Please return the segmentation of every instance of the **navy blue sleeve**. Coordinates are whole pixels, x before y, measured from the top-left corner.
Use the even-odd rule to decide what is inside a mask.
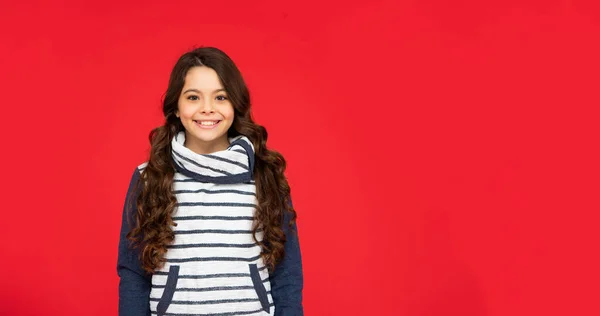
[[[301,255],[297,227],[295,223],[290,230],[289,224],[290,214],[284,213],[283,229],[286,236],[286,241],[284,245],[285,255],[283,259],[275,268],[274,272],[270,274],[271,293],[275,307],[275,316],[303,316],[302,296],[303,284],[303,277]],[[292,203],[290,197],[290,204]]]
[[[141,267],[138,255],[138,251],[130,248],[130,241],[125,237],[131,228],[129,223],[133,223],[136,206],[136,199],[139,193],[138,189],[135,193],[135,186],[140,177],[140,173],[136,167],[131,179],[125,201],[123,212],[120,236],[117,266],[117,272],[120,279],[119,286],[119,301],[118,316],[150,316],[149,298],[151,285],[151,275],[147,274]]]

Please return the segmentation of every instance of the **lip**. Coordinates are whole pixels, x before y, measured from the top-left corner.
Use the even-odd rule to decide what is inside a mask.
[[[194,120],[194,124],[200,128],[205,129],[213,129],[217,127],[222,121],[223,120],[215,120],[213,121],[217,121],[217,123],[213,125],[207,126],[201,125],[199,122],[199,121]],[[212,121],[210,120],[204,120],[207,121]]]

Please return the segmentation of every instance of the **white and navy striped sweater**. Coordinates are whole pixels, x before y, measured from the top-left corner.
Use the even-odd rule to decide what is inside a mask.
[[[148,304],[151,315],[200,315],[223,316],[248,315],[264,316],[269,315],[302,315],[301,300],[302,277],[299,250],[296,239],[290,238],[297,243],[285,247],[291,252],[285,257],[291,256],[287,266],[278,266],[281,277],[274,281],[260,256],[261,249],[253,239],[252,231],[256,202],[256,188],[253,180],[254,148],[248,138],[241,136],[230,138],[230,146],[225,150],[209,154],[197,154],[184,146],[185,134],[181,132],[172,139],[172,156],[176,169],[173,188],[178,204],[173,215],[175,240],[168,248],[165,265],[150,276],[144,275],[149,299],[142,304]],[[281,285],[282,309],[293,307],[296,312],[283,314],[277,310],[276,294],[271,291],[273,281]],[[139,307],[120,302],[120,315],[131,315],[125,309],[135,309]],[[119,262],[124,262],[121,256],[135,262],[130,248],[123,256],[121,248]],[[121,300],[128,296],[128,289],[120,289]],[[141,174],[148,163],[144,163],[137,168]],[[299,297],[300,303],[294,303],[294,294]],[[256,237],[261,241],[263,235],[259,232]],[[121,268],[119,276],[126,270]],[[149,311],[144,307],[146,316]]]

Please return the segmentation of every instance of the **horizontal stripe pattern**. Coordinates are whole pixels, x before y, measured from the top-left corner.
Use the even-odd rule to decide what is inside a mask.
[[[234,158],[235,159],[230,159],[211,154],[205,155],[205,157],[227,163],[239,166],[245,170],[249,169],[248,165],[240,162],[238,160],[242,161],[247,158],[245,155],[238,155],[234,154],[239,152],[234,151],[228,154]],[[238,157],[233,157],[233,156],[237,156]]]
[[[187,202],[196,200],[200,196],[208,202],[218,202],[231,201],[232,199],[236,199],[241,195],[256,195],[255,183],[218,184],[215,184],[200,182],[187,178],[177,181],[177,176],[175,179],[173,190],[176,195],[181,197],[181,202]]]
[[[197,154],[185,146],[185,132],[181,131],[171,140],[172,156],[178,166],[193,173],[209,177],[230,176],[245,173],[249,170],[249,158],[247,154],[243,154],[237,151],[229,150],[224,150],[209,154]],[[241,141],[253,148],[247,138],[240,136],[228,139],[233,146],[227,149],[245,149],[238,145],[233,144],[237,141]]]
[[[195,216],[175,216],[171,218],[174,220],[180,221],[189,220],[223,220],[227,221],[240,220],[250,220],[250,221],[254,220],[254,218],[250,216],[209,216],[197,215]]]
[[[197,179],[191,178],[184,175],[180,176],[182,177],[175,177],[174,180],[175,183],[207,183],[204,181],[200,181]],[[251,180],[242,182],[240,183],[249,184],[255,184],[255,182],[254,180]]]
[[[187,157],[175,151],[172,153],[179,159],[175,159],[175,163],[179,166],[187,169],[191,171],[195,171],[204,174],[208,176],[216,177],[226,175],[232,175],[232,173],[220,169],[214,168],[204,164],[199,163],[190,158]],[[186,163],[183,162],[188,162]]]
[[[175,249],[196,248],[249,248],[256,247],[257,245],[253,243],[245,244],[237,244],[217,243],[214,243],[210,244],[185,244],[171,245],[167,246],[167,249]]]
[[[251,310],[250,306],[255,306],[255,310],[260,308],[260,303],[253,285],[248,273],[243,273],[231,276],[224,277],[224,275],[192,275],[187,272],[181,274],[182,277],[178,279],[172,302],[167,312],[180,313],[192,312],[203,313],[211,311],[216,313],[221,312],[234,312]],[[157,303],[162,296],[167,279],[167,275],[159,275],[155,274],[153,277],[153,284],[158,283],[162,285],[153,285],[150,296],[151,302]],[[272,299],[270,295],[271,290],[269,280],[268,271],[264,267],[259,273],[264,286],[268,294],[270,303],[272,303]],[[248,304],[225,304],[227,299],[231,303],[235,300],[242,300]],[[211,303],[201,304],[197,304],[194,302],[207,302]],[[203,305],[203,309],[197,309],[199,305]]]
[[[180,177],[175,177],[173,181],[176,183],[186,184],[191,186],[199,184],[204,184],[207,182],[205,181],[201,181],[197,179],[191,178],[184,176]],[[238,183],[249,185],[255,185],[255,181],[251,180],[253,181],[248,181],[240,182]],[[223,183],[226,184],[228,183]]]
[[[224,188],[219,187],[222,185],[203,185],[200,183],[196,183],[188,184],[183,183],[174,185],[174,193],[181,198],[178,202],[188,202],[201,200],[207,202],[231,202],[240,199],[244,201],[246,196],[255,196],[255,185],[249,184],[229,184],[227,185],[223,184]]]
[[[209,202],[200,201],[196,202],[180,202],[175,205],[178,206],[219,206],[238,207],[246,207],[255,208],[256,204],[252,203],[220,202]]]
[[[189,189],[187,190],[182,190],[174,191],[175,194],[199,194],[203,193],[206,194],[225,194],[229,193],[247,195],[255,195],[255,193],[254,192],[250,192],[239,190],[231,190],[233,189],[228,190],[224,189],[216,190],[199,189],[191,190],[193,189]]]
[[[214,259],[214,261],[242,261],[253,262],[258,260],[260,251],[260,246],[255,244],[251,247],[228,247],[230,246],[221,247],[217,246],[221,243],[206,243],[212,247],[197,247],[193,248],[189,247],[182,247],[168,248],[169,255],[167,259],[171,259],[193,261],[191,258],[200,258],[196,261],[210,261],[212,260],[202,258],[232,258],[231,260],[219,259]],[[180,261],[167,261],[168,262],[182,262]],[[236,244],[225,244],[228,245],[238,245]]]
[[[176,221],[180,227],[174,230],[175,235],[190,234],[205,234],[209,233],[218,234],[250,234],[252,231],[252,221],[232,221],[215,220],[207,225],[206,220],[188,220],[180,222]],[[247,225],[244,225],[246,222],[251,222]],[[197,224],[201,222],[201,226]]]
[[[217,275],[231,273],[248,275],[250,272],[249,267],[247,263],[227,262],[216,264],[208,262],[198,262],[198,263],[182,265],[180,264],[173,264],[181,267],[178,275]],[[171,263],[165,263],[164,266],[156,270],[152,277],[154,277],[168,273]],[[263,266],[265,266],[262,260],[257,260],[256,264],[258,265],[262,277],[263,276],[268,276],[268,270]]]
[[[274,309],[268,271],[261,257],[261,247],[255,242],[263,239],[263,232],[258,230],[254,240],[253,231],[257,201],[255,181],[244,178],[252,172],[254,154],[252,145],[246,137],[229,138],[231,144],[228,149],[207,155],[198,155],[183,146],[184,138],[174,139],[172,156],[178,166],[174,178],[173,189],[177,202],[172,218],[175,224],[172,228],[175,236],[173,243],[167,246],[164,265],[153,274],[150,298],[150,308],[153,315],[157,315],[156,309],[168,283],[173,295],[170,302],[161,302],[161,306],[167,307],[165,315],[201,315],[224,316],[247,315],[273,315]],[[267,292],[268,301],[271,305],[270,313],[263,311],[257,291]],[[145,163],[139,166],[140,170],[146,167]],[[263,282],[254,283],[253,278]],[[170,270],[178,272],[169,275]],[[258,271],[251,267],[258,266]],[[177,269],[170,268],[177,265]]]
[[[252,262],[258,260],[260,256],[253,257],[247,258],[249,257],[214,257],[195,257],[173,258],[166,258],[166,262],[174,263],[193,262],[203,261],[218,262],[225,261],[229,262],[229,261]]]
[[[255,208],[243,206],[229,206],[223,205],[214,207],[200,206],[190,206],[180,205],[175,209],[173,216],[228,216],[232,217],[241,216],[253,217],[255,212]]]
[[[206,278],[184,278],[178,279],[177,287],[177,291],[192,292],[200,292],[242,290],[250,289],[249,286],[253,289],[252,284],[246,284],[246,280],[250,276],[237,276],[219,280],[218,281],[218,285],[212,286],[204,286],[205,283],[208,283]],[[156,283],[168,280],[167,276],[157,277]],[[153,289],[164,289],[166,285],[154,285]],[[267,283],[269,279],[267,278],[262,279],[263,283]],[[265,285],[266,288],[269,285]]]
[[[192,315],[196,316],[201,315],[240,315],[237,313],[256,313],[262,310],[261,304],[257,298],[255,298],[244,296],[242,292],[235,294],[239,298],[221,299],[207,299],[203,298],[199,300],[194,300],[190,299],[182,300],[175,298],[171,301],[180,302],[187,302],[178,304],[173,303],[169,305],[166,315],[172,314],[173,315]],[[150,303],[151,311],[156,310],[156,306],[159,302],[155,300],[151,300]],[[202,305],[193,304],[190,302],[200,302],[202,301],[221,302]],[[259,315],[271,315],[262,311]],[[273,302],[271,298],[269,298],[269,303],[272,304]],[[274,309],[271,306],[271,313]]]
[[[257,300],[254,298],[242,298],[240,299],[224,299],[212,300],[190,301],[179,301],[173,300],[172,299],[171,304],[178,304],[193,305],[197,305],[216,304],[229,303],[236,302],[234,303],[245,302],[252,302]],[[157,302],[161,299],[151,299],[151,301],[155,301]]]
[[[178,234],[210,234],[208,233],[217,234],[249,234],[253,232],[250,230],[227,230],[211,229],[207,229],[203,230],[201,229],[199,230],[182,231],[177,231],[173,232],[177,235]]]
[[[183,279],[187,278],[194,279],[217,278],[221,278],[226,277],[224,278],[237,277],[250,277],[250,273],[220,273],[216,274],[191,274],[187,275],[185,274],[181,274],[177,277]],[[154,276],[167,276],[169,272],[162,271],[158,271],[154,273]],[[263,270],[267,269],[267,266],[263,266],[257,269],[260,271],[264,271]]]
[[[176,242],[172,245],[203,244],[221,243],[240,244],[246,244],[255,242],[251,234],[228,234],[208,233],[203,234],[180,234],[175,236]],[[257,240],[262,240],[263,235],[262,231],[257,234]]]
[[[173,299],[181,301],[196,301],[209,300],[230,299],[245,298],[258,300],[255,290],[253,285],[239,285],[223,285],[206,287],[188,286],[177,287]],[[160,300],[164,291],[164,287],[157,286],[152,289],[150,296],[150,300]],[[262,283],[268,291],[266,292],[270,292],[269,283],[268,281]]]
[[[186,313],[170,313],[168,312],[163,315],[166,316],[258,316],[269,315],[264,312],[261,307],[261,309],[252,310],[244,311],[229,312],[221,313],[192,313],[194,314]],[[271,312],[272,316],[274,312],[274,305],[273,303],[270,304]],[[157,315],[157,313],[152,310],[152,315]]]

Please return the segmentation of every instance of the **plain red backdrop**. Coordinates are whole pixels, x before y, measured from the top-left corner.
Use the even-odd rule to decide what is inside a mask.
[[[268,128],[270,147],[283,153],[289,162],[288,174],[297,211],[305,274],[305,312],[307,316],[336,315],[599,315],[598,229],[599,193],[599,100],[600,12],[593,1],[424,0],[420,1],[183,1],[108,1],[0,2],[2,132],[2,190],[0,315],[116,315],[118,278],[115,269],[121,210],[132,169],[146,159],[149,129],[161,124],[160,105],[170,70],[179,55],[197,45],[218,46],[235,60],[250,86],[256,120]]]

